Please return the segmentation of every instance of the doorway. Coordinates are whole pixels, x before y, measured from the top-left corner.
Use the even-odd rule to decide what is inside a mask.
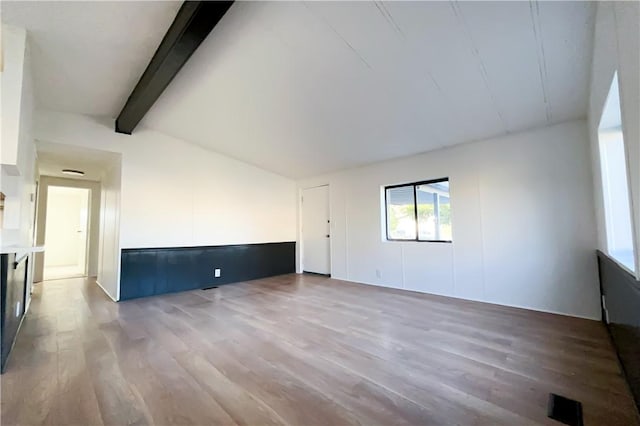
[[[330,262],[330,226],[329,203],[329,186],[320,186],[312,188],[303,189],[302,194],[302,260],[303,272],[308,272],[326,275],[330,275],[331,271]]]
[[[47,199],[45,235],[44,278],[47,280],[87,276],[87,261],[90,189],[84,188],[53,186],[49,186]]]

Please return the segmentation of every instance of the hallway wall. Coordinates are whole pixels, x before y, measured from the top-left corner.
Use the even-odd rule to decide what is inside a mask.
[[[100,240],[97,282],[110,297],[115,300],[119,300],[120,252],[120,202],[121,180],[121,166],[119,161],[103,173],[102,178],[101,208],[100,211]]]

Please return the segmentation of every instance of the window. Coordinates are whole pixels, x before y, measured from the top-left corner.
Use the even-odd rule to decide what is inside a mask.
[[[386,239],[392,241],[417,241],[452,242],[451,209],[448,178],[436,180],[399,185],[385,187],[386,229]]]
[[[617,75],[614,75],[610,90],[603,111],[598,132],[605,220],[605,228],[607,244],[606,250],[609,255],[634,273],[635,269],[631,215],[629,198],[628,177],[625,156],[625,147],[622,130]]]

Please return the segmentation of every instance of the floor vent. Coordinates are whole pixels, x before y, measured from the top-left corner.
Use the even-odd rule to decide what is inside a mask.
[[[571,426],[583,426],[582,405],[580,402],[561,396],[552,393],[549,395],[548,406],[548,417],[550,418]]]
[[[214,289],[218,288],[218,286],[210,286],[212,287],[208,287],[201,289],[203,290],[207,290]]]

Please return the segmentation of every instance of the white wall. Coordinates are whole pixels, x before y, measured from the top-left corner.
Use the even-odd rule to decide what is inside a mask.
[[[102,177],[102,185],[100,217],[100,243],[99,252],[98,273],[97,282],[109,296],[115,300],[119,300],[120,290],[119,286],[120,268],[120,202],[121,180],[121,167],[119,163],[114,165],[105,172]]]
[[[598,126],[615,71],[617,70],[621,105],[623,134],[626,152],[628,179],[631,195],[632,221],[634,229],[634,238],[636,250],[636,264],[640,266],[640,254],[637,249],[640,245],[640,122],[640,60],[640,2],[598,2],[594,40],[594,48],[591,79],[589,111],[588,116],[592,161],[594,173],[595,201],[598,235],[598,248],[604,251],[606,247],[605,220],[603,206],[603,198],[598,139]],[[635,272],[640,278],[640,271]]]
[[[36,233],[36,244],[41,245],[45,244],[45,239],[48,195],[48,188],[50,185],[67,187],[84,188],[90,189],[91,193],[91,200],[89,234],[88,265],[87,272],[88,276],[97,276],[98,270],[99,243],[100,233],[101,187],[100,182],[85,180],[63,178],[48,176],[39,176],[39,182]],[[45,253],[35,253],[35,259],[34,282],[39,282],[43,280],[43,274]]]
[[[294,241],[296,237],[296,225],[295,182],[291,180],[178,139],[144,128],[137,129],[132,136],[114,133],[113,120],[101,121],[87,116],[39,110],[36,121],[36,137],[41,140],[122,153],[122,177],[120,227],[120,244],[123,248],[192,246]]]
[[[35,211],[35,182],[36,178],[35,151],[32,128],[34,103],[30,51],[27,34],[24,29],[3,25],[2,26],[3,69],[0,73],[0,115],[1,119],[0,142],[0,191],[6,195],[3,221],[0,231],[0,245],[6,246],[13,245],[31,245],[33,238]],[[27,279],[28,307],[33,279],[33,259],[31,256]]]
[[[28,70],[25,66],[27,43],[26,31],[22,28],[2,24],[1,28],[2,34],[3,59],[5,64],[1,73],[0,94],[1,92],[2,117],[0,153],[0,162],[10,175],[18,175],[17,165],[19,160],[19,151],[23,151],[26,147],[19,144],[23,107],[23,98],[25,75]]]
[[[30,245],[33,235],[33,223],[35,203],[32,197],[35,191],[35,150],[32,133],[33,117],[33,96],[30,63],[30,51],[25,30],[2,24],[4,68],[0,74],[1,102],[0,115],[2,119],[1,128],[0,159],[1,165],[0,190],[6,195],[3,225],[0,231],[0,239],[3,245]]]
[[[332,227],[331,252],[332,274],[335,278],[507,305],[597,319],[600,315],[599,296],[595,258],[596,237],[587,128],[585,121],[576,121],[534,131],[473,143],[305,180],[298,183],[299,189],[329,183]],[[453,236],[453,243],[386,242],[382,240],[383,218],[381,186],[442,177],[450,177]]]
[[[296,187],[294,181],[166,135],[142,128],[129,135],[115,134],[113,120],[101,120],[81,115],[38,110],[36,117],[36,137],[40,140],[122,153],[121,169],[103,178],[103,234],[98,281],[113,298],[118,299],[120,248],[165,247],[238,244],[291,241],[296,240]],[[118,235],[111,235],[112,224],[117,224]]]

